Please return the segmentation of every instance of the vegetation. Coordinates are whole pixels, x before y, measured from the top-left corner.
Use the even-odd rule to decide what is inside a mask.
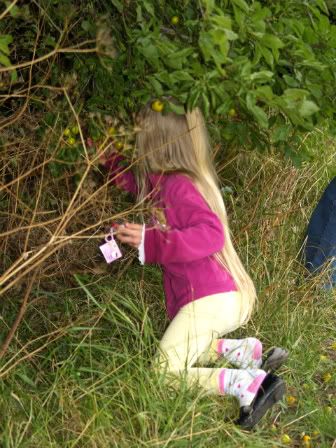
[[[335,26],[336,8],[333,1],[313,0],[308,2],[224,0],[218,1],[93,1],[47,0],[24,2],[0,2],[0,217],[1,289],[0,408],[3,416],[0,426],[0,445],[6,447],[231,447],[309,446],[330,447],[335,437],[335,346],[333,293],[319,289],[319,278],[308,278],[298,256],[308,218],[327,181],[334,175],[335,140],[333,135],[336,35]],[[287,400],[272,411],[254,433],[245,433],[232,424],[237,412],[236,404],[224,397],[203,397],[198,389],[170,390],[150,368],[150,361],[166,324],[160,273],[156,267],[141,267],[125,247],[123,259],[107,267],[97,250],[106,229],[116,219],[136,219],[139,208],[109,182],[98,166],[98,155],[114,147],[135,165],[133,114],[151,97],[164,112],[199,105],[206,115],[213,141],[214,153],[237,247],[258,288],[260,306],[249,325],[234,335],[257,334],[268,347],[280,343],[291,351],[290,359],[281,372],[289,386]],[[179,105],[168,102],[170,94],[179,100]]]

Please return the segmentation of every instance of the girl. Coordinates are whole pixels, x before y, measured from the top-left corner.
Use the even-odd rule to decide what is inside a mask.
[[[115,226],[117,238],[122,242],[139,249],[139,258],[142,263],[156,263],[162,265],[167,311],[171,322],[160,343],[160,365],[175,375],[186,371],[186,379],[191,384],[196,381],[208,393],[235,395],[240,404],[240,416],[237,422],[245,428],[252,428],[272,405],[282,397],[286,389],[283,380],[268,371],[277,367],[287,358],[287,352],[280,349],[274,349],[266,360],[262,361],[262,343],[254,337],[240,340],[221,337],[243,325],[250,317],[256,296],[254,285],[244,268],[232,244],[225,207],[217,182],[216,174],[210,158],[208,137],[202,114],[198,108],[181,115],[153,111],[149,103],[137,116],[137,124],[141,130],[135,135],[139,161],[135,177],[121,166],[122,157],[112,154],[104,164],[117,184],[137,196],[139,203],[150,197],[153,208],[153,215],[149,225],[130,223]],[[221,355],[238,369],[199,367],[193,367],[196,363],[203,366],[213,362]]]

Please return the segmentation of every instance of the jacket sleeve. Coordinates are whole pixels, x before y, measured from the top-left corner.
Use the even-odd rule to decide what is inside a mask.
[[[104,164],[105,168],[109,171],[109,178],[111,178],[113,183],[122,189],[134,195],[136,195],[138,191],[137,185],[133,174],[127,167],[120,165],[125,160],[123,156],[119,155],[116,153],[112,153],[108,160]]]
[[[173,207],[176,215],[180,224],[178,228],[171,228],[167,230],[162,230],[156,227],[152,228],[146,226],[145,237],[145,263],[152,263],[165,264],[173,262],[188,262],[200,259],[214,254],[222,249],[224,244],[224,234],[223,225],[215,213],[213,213],[199,192],[188,179],[179,181],[171,187],[169,196],[167,194],[167,205]]]

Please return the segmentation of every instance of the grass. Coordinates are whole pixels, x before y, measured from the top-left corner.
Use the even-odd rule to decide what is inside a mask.
[[[336,350],[334,346],[336,339],[335,325],[336,309],[334,292],[321,289],[320,283],[324,278],[307,278],[298,256],[307,222],[314,206],[331,176],[334,141],[322,155],[318,150],[321,145],[327,148],[328,136],[313,132],[306,142],[316,161],[299,170],[275,155],[244,154],[227,163],[224,182],[234,188],[234,193],[226,196],[232,230],[243,258],[256,283],[259,294],[259,306],[248,325],[233,333],[233,337],[255,335],[263,341],[266,348],[279,344],[289,349],[291,357],[279,373],[288,385],[287,398],[271,410],[253,432],[243,432],[232,423],[238,412],[236,403],[228,397],[204,397],[199,389],[188,389],[182,382],[177,390],[164,383],[163,379],[151,369],[151,360],[166,324],[160,269],[152,266],[140,267],[136,261],[130,266],[122,262],[113,265],[107,275],[74,275],[71,288],[56,283],[47,290],[35,286],[33,300],[0,368],[1,448],[58,447],[159,447],[193,448],[224,447],[262,447],[303,446],[302,433],[311,436],[311,447],[332,447],[336,438],[335,399],[336,384],[335,371]],[[2,304],[1,334],[9,327],[15,312],[14,303]],[[290,438],[287,444],[284,435]]]

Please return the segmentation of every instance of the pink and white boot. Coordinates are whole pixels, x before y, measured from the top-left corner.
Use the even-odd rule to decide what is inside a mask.
[[[231,363],[239,368],[260,369],[267,371],[275,371],[288,357],[288,353],[286,350],[277,347],[272,349],[267,355],[265,359],[262,358],[263,350],[262,343],[257,338],[249,337],[244,339],[219,339],[217,342],[217,352],[218,356],[222,356]]]
[[[250,406],[255,398],[260,387],[267,375],[267,373],[260,369],[252,369],[248,370],[240,369],[231,369],[223,368],[219,375],[219,389],[221,394],[232,395],[236,397],[240,403],[240,407]]]
[[[248,370],[238,369],[222,369],[219,375],[219,389],[221,393],[235,396],[238,400],[240,405],[240,414],[236,423],[245,429],[252,429],[260,420],[269,409],[282,398],[286,390],[285,382],[279,377],[273,374],[267,374],[263,369],[252,369]]]

